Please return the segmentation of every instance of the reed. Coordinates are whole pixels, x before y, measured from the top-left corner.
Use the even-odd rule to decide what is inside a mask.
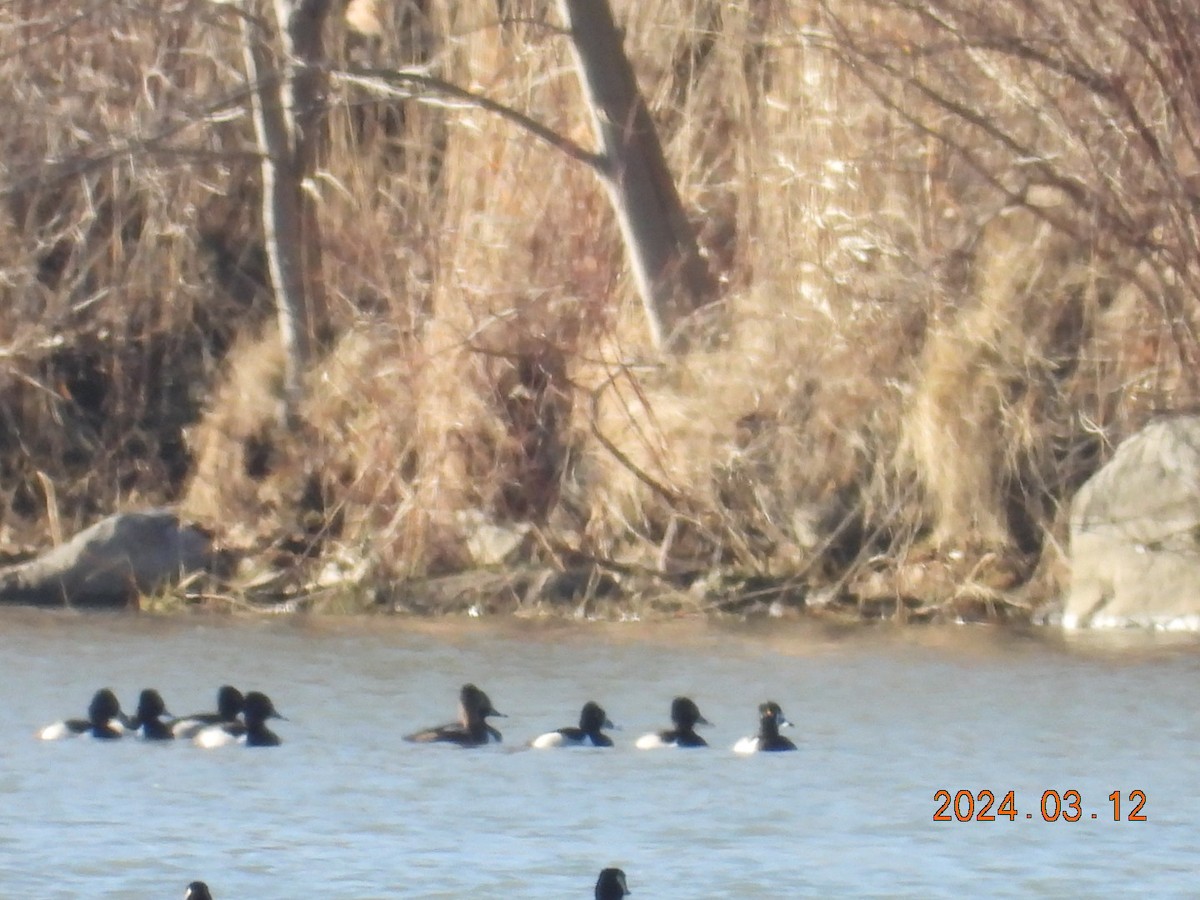
[[[386,97],[334,77],[326,146],[311,191],[318,201],[326,285],[338,343],[311,371],[299,437],[279,425],[281,371],[259,241],[257,174],[236,23],[219,3],[67,2],[53,22],[32,2],[0,9],[0,295],[0,520],[9,543],[37,542],[55,517],[75,527],[116,506],[167,501],[221,527],[226,543],[299,561],[297,583],[312,586],[333,569],[364,589],[492,563],[477,547],[483,527],[511,536],[506,562],[563,567],[601,560],[613,573],[653,573],[660,586],[682,590],[709,570],[775,580],[860,601],[867,595],[926,605],[959,602],[966,579],[988,600],[1026,584],[1053,595],[1059,574],[1028,580],[1064,530],[1064,502],[1121,438],[1151,415],[1195,403],[1198,147],[1197,15],[1184,0],[1050,0],[1034,15],[982,0],[839,0],[614,2],[627,45],[729,316],[723,341],[673,361],[654,354],[603,188],[586,168],[483,109]],[[353,3],[330,35],[334,67],[419,68],[508,105],[587,147],[591,131],[552,2]]]

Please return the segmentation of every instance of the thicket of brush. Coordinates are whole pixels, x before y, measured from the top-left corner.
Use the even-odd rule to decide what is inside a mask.
[[[589,171],[494,114],[469,106],[382,97],[336,71],[347,66],[416,67],[517,109],[587,146],[591,135],[565,38],[550,0],[354,3],[333,22],[327,146],[309,190],[318,198],[326,283],[337,341],[311,374],[299,432],[280,424],[282,365],[262,249],[259,176],[236,18],[209,0],[74,0],[49,7],[29,0],[0,9],[0,539],[29,544],[118,508],[173,501],[260,562],[285,553],[296,584],[423,606],[414,579],[493,567],[539,573],[486,592],[523,591],[525,606],[616,596],[617,584],[670,608],[742,608],[761,599],[954,614],[1023,611],[1061,587],[1065,508],[1075,488],[1148,416],[1195,403],[1200,258],[1200,14],[1189,0],[820,0],[615,0],[627,47],[726,305],[728,329],[721,343],[666,360],[652,351],[607,196]]]

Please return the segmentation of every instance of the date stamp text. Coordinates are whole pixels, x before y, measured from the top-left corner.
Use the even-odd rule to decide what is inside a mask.
[[[992,822],[1005,819],[1011,822],[1021,819],[1030,820],[1039,819],[1046,822],[1093,820],[1140,822],[1148,821],[1145,809],[1147,799],[1144,791],[1137,789],[1124,792],[1117,790],[1110,793],[1101,807],[1086,810],[1080,791],[1072,789],[1061,791],[1051,789],[1043,792],[1040,801],[1018,804],[1015,790],[1009,790],[998,799],[992,790],[959,790],[954,792],[941,788],[934,793],[934,802],[938,804],[933,816],[934,822]]]

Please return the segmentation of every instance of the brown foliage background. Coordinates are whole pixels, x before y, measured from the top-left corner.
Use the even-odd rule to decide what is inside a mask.
[[[606,197],[592,173],[493,114],[458,103],[389,95],[346,73],[355,67],[419,70],[505,103],[590,147],[586,116],[553,5],[545,1],[355,4],[335,21],[327,146],[311,190],[319,199],[327,287],[340,340],[312,374],[304,431],[297,439],[277,424],[281,370],[261,249],[258,174],[236,23],[229,7],[200,0],[72,0],[60,4],[8,3],[0,12],[0,519],[7,542],[36,542],[54,520],[75,528],[113,509],[165,501],[217,526],[230,544],[274,548],[375,582],[507,561],[567,566],[593,559],[684,580],[711,567],[864,594],[923,595],[1024,584],[1042,561],[1041,591],[1052,592],[1065,502],[1119,440],[1154,414],[1194,405],[1200,197],[1200,16],[1186,0],[1057,0],[1000,4],[971,0],[679,0],[614,3],[630,54],[731,317],[721,346],[669,361],[652,354]],[[950,565],[956,587],[912,575]]]

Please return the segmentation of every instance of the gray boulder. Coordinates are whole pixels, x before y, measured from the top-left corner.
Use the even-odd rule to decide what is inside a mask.
[[[163,510],[115,514],[94,524],[61,545],[33,559],[0,570],[0,603],[100,608],[126,606],[141,596],[178,582],[182,576],[209,568],[214,553],[209,535],[196,527],[182,524],[173,513]]]
[[[1071,584],[1061,620],[1067,628],[1137,626],[1163,628],[1195,628],[1200,626],[1200,416],[1183,416],[1156,421],[1122,443],[1111,460],[1082,487],[1071,504],[1070,543]]]

